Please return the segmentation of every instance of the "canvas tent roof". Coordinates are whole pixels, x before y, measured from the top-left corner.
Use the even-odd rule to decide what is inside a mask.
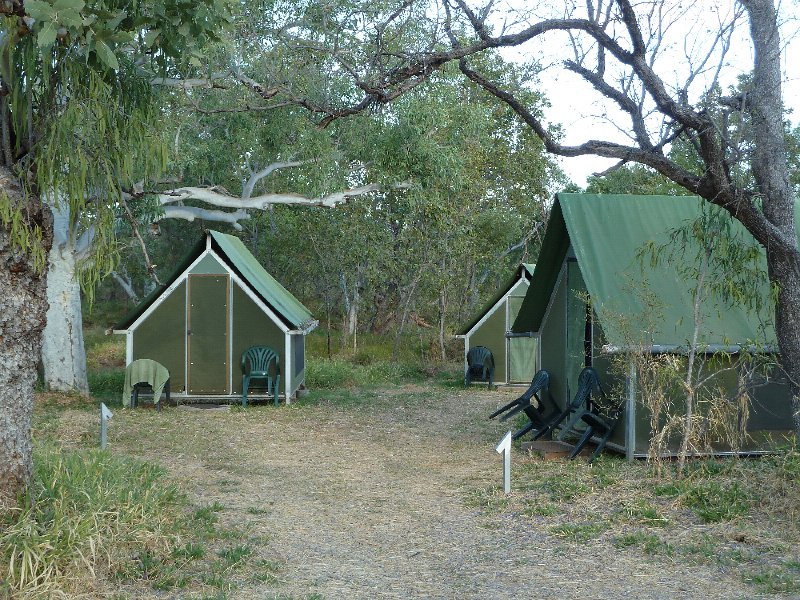
[[[237,237],[211,230],[207,230],[207,235],[211,240],[211,247],[217,254],[275,313],[288,328],[300,330],[313,326],[315,320],[309,311],[293,295],[268,273]],[[134,323],[138,318],[203,252],[206,246],[206,236],[203,236],[193,247],[170,276],[162,285],[151,293],[120,322],[114,326],[114,330],[124,330]]]
[[[655,266],[637,257],[637,252],[650,243],[660,246],[667,243],[671,232],[693,221],[699,216],[702,201],[698,197],[562,194],[556,197],[531,285],[512,329],[519,333],[539,330],[570,244],[608,343],[622,348],[630,340],[631,330],[656,321],[649,335],[651,343],[667,346],[681,346],[691,339],[693,328],[693,283],[683,278],[668,260],[661,260]],[[704,306],[700,335],[701,343],[723,345],[756,343],[775,344],[775,334],[771,320],[762,318],[742,307]],[[735,220],[730,231],[750,243],[755,243],[751,235]],[[657,310],[645,299],[657,298]],[[690,249],[684,256],[692,258],[696,254]],[[762,250],[762,270],[767,271]],[[765,283],[763,290],[765,297],[768,291]]]
[[[507,294],[520,278],[524,277],[531,278],[535,269],[535,265],[528,263],[521,263],[518,267],[514,274],[497,292],[490,301],[484,304],[480,310],[474,314],[472,318],[463,326],[457,331],[456,335],[462,336],[467,335],[489,310],[502,298]]]

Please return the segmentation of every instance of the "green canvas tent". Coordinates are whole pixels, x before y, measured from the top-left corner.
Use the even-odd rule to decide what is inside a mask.
[[[531,334],[539,340],[539,365],[550,372],[552,398],[563,407],[572,395],[580,370],[587,365],[598,370],[607,389],[615,389],[627,397],[626,412],[610,443],[630,456],[646,456],[650,435],[650,416],[637,399],[636,379],[619,372],[619,359],[633,348],[683,355],[694,330],[692,282],[682,277],[674,262],[663,260],[654,265],[641,258],[641,250],[651,244],[658,248],[670,241],[670,233],[694,221],[701,213],[702,200],[691,197],[572,194],[557,194],[530,286],[511,330],[514,334]],[[755,314],[744,307],[720,306],[710,299],[703,305],[699,339],[706,353],[726,352],[729,367],[741,347],[756,347],[761,351],[774,351],[776,343],[771,317]],[[788,388],[776,373],[750,390],[746,414],[740,414],[749,437],[745,450],[758,452],[784,442],[792,427]],[[731,223],[732,234],[752,244],[752,238],[738,222]],[[730,395],[735,395],[737,373],[721,376]],[[681,260],[691,260],[691,250]]]
[[[148,296],[112,330],[126,336],[126,365],[139,358],[152,359],[164,365],[170,371],[172,395],[185,399],[233,399],[241,395],[242,381],[240,362],[243,352],[252,345],[268,346],[279,352],[281,373],[281,394],[288,402],[304,381],[305,337],[318,323],[301,303],[264,269],[238,238],[214,231],[207,231],[163,285]]]
[[[510,385],[517,384],[529,385],[537,367],[536,339],[532,337],[516,337],[510,338],[506,336],[516,318],[523,300],[528,290],[529,282],[536,265],[528,264],[521,264],[514,274],[486,305],[458,331],[456,337],[464,340],[464,361],[466,370],[466,357],[471,347],[485,346],[492,352],[495,363],[494,383]]]

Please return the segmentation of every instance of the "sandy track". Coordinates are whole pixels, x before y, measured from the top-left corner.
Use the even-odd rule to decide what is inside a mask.
[[[412,387],[379,392],[366,406],[319,402],[312,406],[225,412],[167,410],[162,417],[151,412],[125,413],[117,423],[116,447],[162,462],[200,505],[217,501],[226,507],[221,518],[247,527],[254,539],[261,540],[257,554],[282,562],[279,584],[249,584],[231,594],[236,598],[304,597],[316,594],[328,599],[485,598],[535,598],[738,599],[757,597],[752,588],[745,587],[736,573],[705,565],[684,566],[642,556],[638,549],[616,550],[606,542],[565,543],[536,528],[532,521],[506,514],[486,514],[464,502],[470,492],[500,483],[500,463],[493,447],[505,431],[484,416],[509,398],[501,393],[426,390]]]

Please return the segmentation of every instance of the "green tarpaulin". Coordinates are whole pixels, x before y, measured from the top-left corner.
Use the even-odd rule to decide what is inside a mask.
[[[698,249],[688,247],[682,258],[662,258],[653,266],[648,258],[639,258],[641,250],[650,245],[658,247],[668,243],[672,232],[693,222],[700,214],[702,201],[695,197],[571,194],[557,194],[530,289],[511,331],[518,332],[538,331],[570,244],[607,342],[622,347],[638,336],[637,342],[679,346],[691,339],[693,330],[693,292],[697,283],[681,276],[676,260],[694,260]],[[744,307],[731,307],[710,299],[704,303],[700,335],[703,344],[775,344],[775,334],[769,318],[760,317]],[[746,243],[754,244],[753,239],[737,221],[730,229]],[[768,289],[765,283],[762,293],[766,299]],[[643,327],[649,329],[644,333],[649,340],[642,339]]]

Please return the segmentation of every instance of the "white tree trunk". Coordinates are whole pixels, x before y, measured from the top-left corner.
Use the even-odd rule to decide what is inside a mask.
[[[48,389],[59,391],[77,391],[83,393],[89,393],[87,376],[86,357],[82,326],[82,313],[80,287],[76,275],[76,265],[84,248],[77,248],[69,227],[69,212],[62,208],[54,209],[54,242],[48,256],[49,270],[47,280],[47,299],[49,303],[46,326],[43,334],[42,357],[45,384]]]

